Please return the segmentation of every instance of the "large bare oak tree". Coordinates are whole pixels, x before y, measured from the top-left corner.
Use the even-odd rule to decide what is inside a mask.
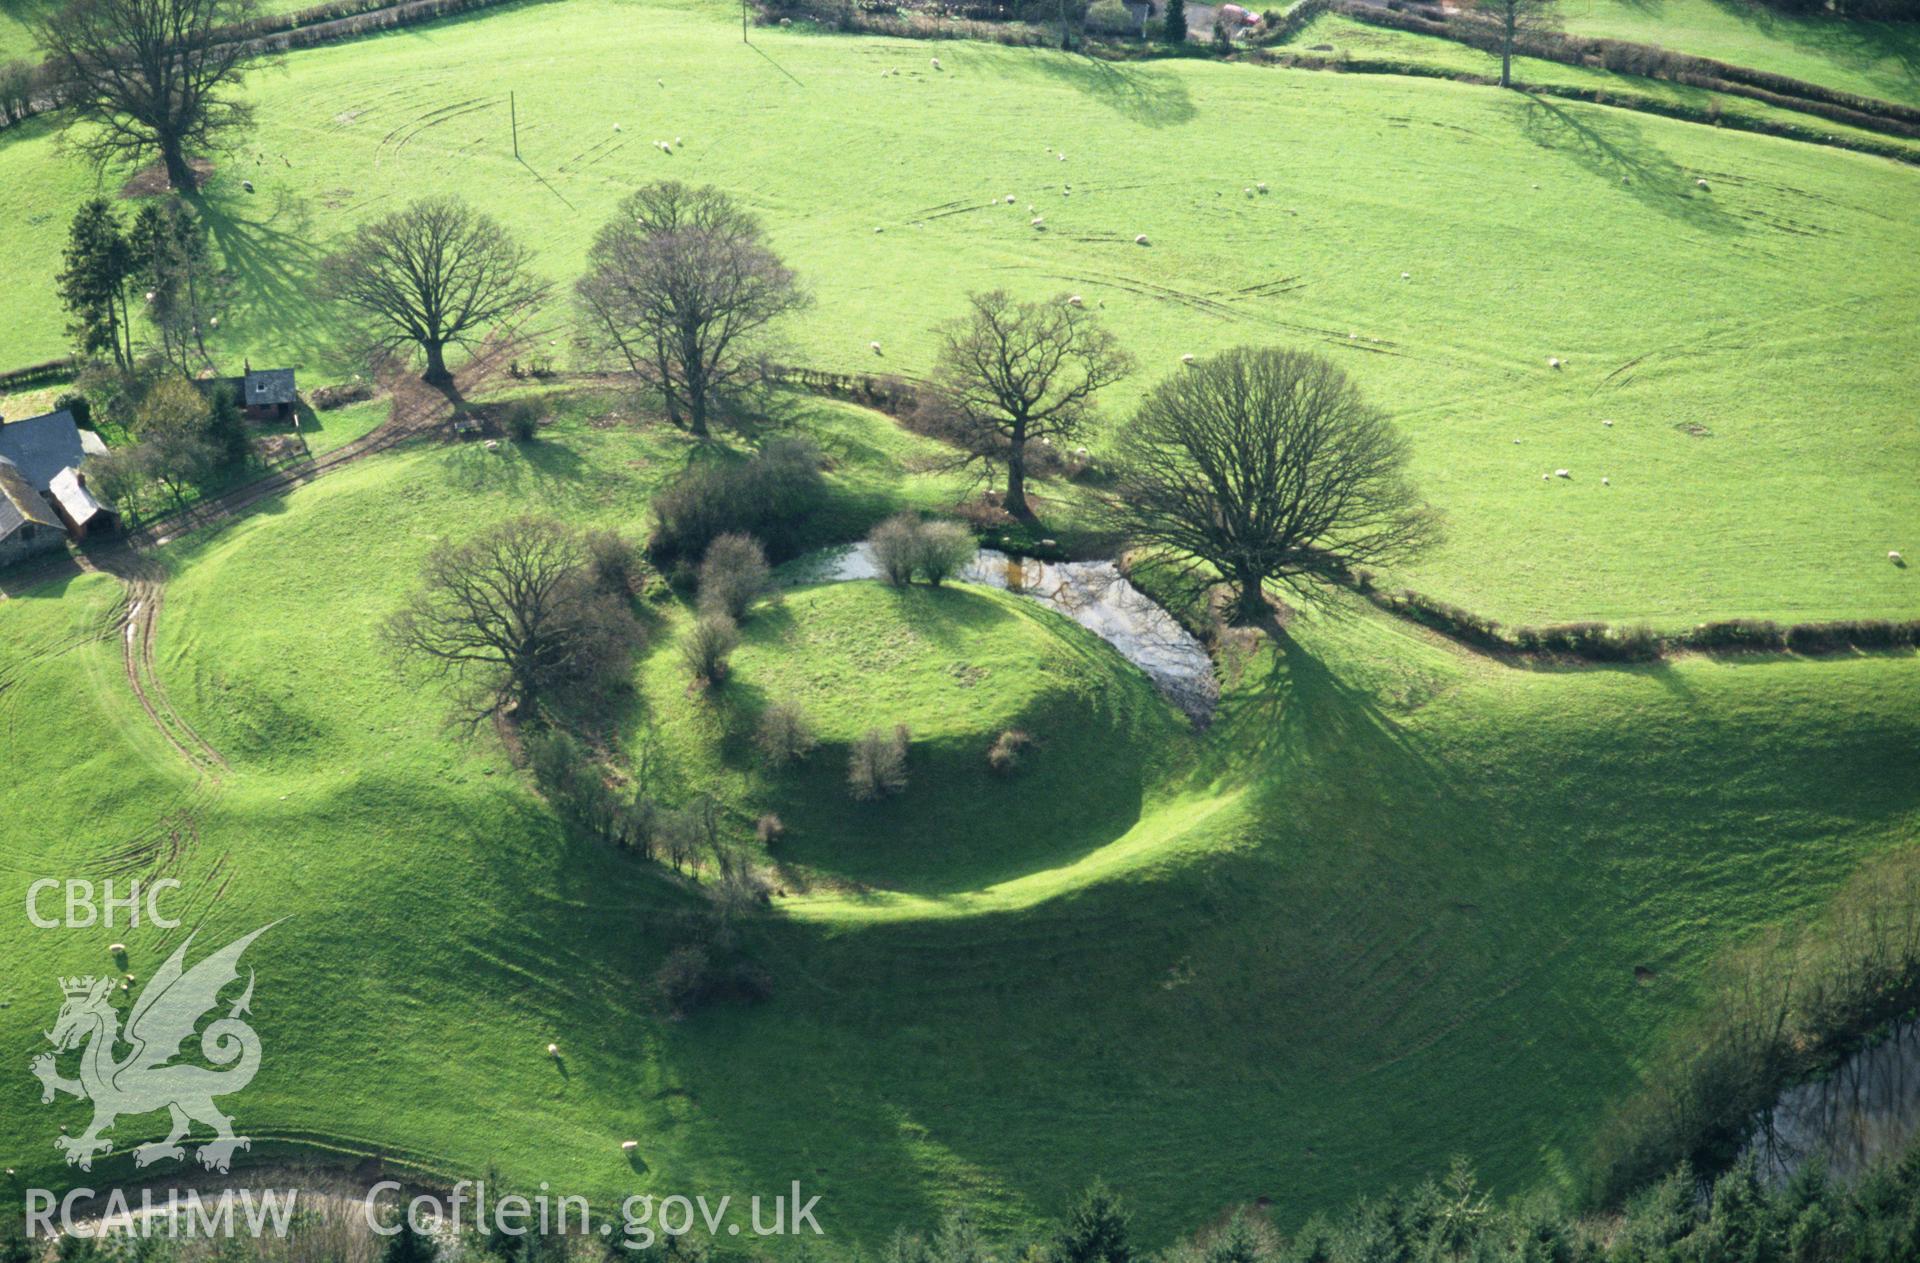
[[[1110,504],[1115,526],[1134,544],[1154,547],[1228,579],[1237,591],[1236,619],[1254,621],[1266,612],[1265,585],[1275,580],[1304,593],[1314,581],[1339,578],[1355,567],[1401,558],[1437,537],[1437,516],[1419,498],[1407,477],[1408,445],[1383,412],[1366,403],[1354,383],[1335,365],[1314,354],[1280,349],[1238,348],[1195,364],[1162,382],[1149,393],[1119,445],[1120,480]]]
[[[968,313],[939,330],[939,353],[933,384],[935,404],[950,415],[946,427],[975,458],[1006,469],[1005,509],[1016,517],[1029,522],[1034,517],[1026,496],[1027,444],[1044,441],[1059,443],[1075,437],[1092,418],[1098,392],[1129,374],[1134,362],[1091,312],[1063,297],[1043,302],[1017,302],[1002,290],[970,295]]]
[[[535,307],[548,295],[549,285],[530,272],[531,252],[513,240],[498,223],[452,195],[425,198],[355,229],[319,266],[320,288],[325,296],[358,309],[373,321],[366,333],[373,348],[390,351],[417,346],[426,358],[424,380],[442,386],[453,380],[444,360],[447,345],[469,345],[482,333]]]
[[[191,158],[251,123],[250,107],[233,98],[243,64],[258,51],[234,37],[233,29],[256,15],[256,0],[75,0],[37,25],[36,35],[55,72],[71,121],[84,125],[78,145],[98,164],[159,159],[173,188],[185,192],[197,187]]]
[[[805,308],[811,300],[770,247],[757,220],[720,189],[665,181],[642,187],[623,201],[613,219],[600,230],[589,253],[589,270],[575,286],[588,342],[603,356],[614,358],[660,395],[671,420],[704,437],[717,398],[752,374],[754,340],[775,320]]]
[[[612,595],[595,586],[582,539],[558,520],[523,517],[489,528],[464,543],[440,543],[426,559],[421,589],[386,622],[385,635],[404,663],[423,665],[430,674],[454,680],[463,715],[472,722],[500,712],[527,719],[552,692],[610,677],[638,641],[639,629],[630,612]]]

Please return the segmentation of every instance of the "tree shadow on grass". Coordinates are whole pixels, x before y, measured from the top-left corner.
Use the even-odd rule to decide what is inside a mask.
[[[1598,108],[1570,108],[1551,99],[1529,95],[1520,107],[1521,134],[1540,148],[1564,153],[1588,172],[1619,185],[1640,203],[1666,216],[1719,233],[1740,235],[1746,231],[1736,218],[1719,209],[1710,199],[1694,195],[1693,177],[1647,139],[1639,126],[1615,111]]]
[[[344,345],[345,332],[315,295],[315,275],[321,254],[307,201],[284,189],[263,203],[246,194],[233,195],[222,185],[195,195],[193,200],[226,272],[234,279],[237,302],[233,321],[250,335],[247,341],[263,341],[259,334],[288,347],[314,346],[323,352]]]
[[[1133,122],[1156,128],[1190,123],[1197,113],[1184,80],[1163,69],[1112,63],[1089,57],[1065,56],[1030,58],[1021,63],[1064,83]]]
[[[1903,85],[1910,93],[1920,91],[1920,23],[1853,20],[1823,15],[1784,15],[1749,0],[1714,0],[1714,6],[1768,36],[1832,59],[1860,71],[1868,71],[1884,62],[1894,62],[1907,82]]]

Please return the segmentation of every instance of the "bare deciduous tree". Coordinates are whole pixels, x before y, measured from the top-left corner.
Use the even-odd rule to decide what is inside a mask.
[[[530,717],[548,694],[572,684],[590,684],[610,677],[638,643],[639,627],[624,605],[595,586],[582,542],[572,530],[556,520],[524,517],[494,526],[465,543],[437,545],[425,562],[422,587],[385,625],[386,638],[403,659],[458,682],[460,705],[470,722],[501,712]]]
[[[258,10],[255,0],[75,0],[37,25],[36,34],[58,79],[71,121],[85,125],[78,146],[97,163],[140,162],[157,155],[174,189],[189,192],[197,186],[190,151],[207,149],[251,123],[251,108],[228,93],[238,86],[241,68],[258,51],[232,37],[231,28],[250,20]]]
[[[1558,0],[1476,0],[1478,9],[1487,16],[1495,27],[1501,61],[1500,87],[1510,87],[1512,83],[1511,64],[1517,46],[1529,36],[1558,30]]]
[[[1317,355],[1279,349],[1237,348],[1183,370],[1150,391],[1119,446],[1120,482],[1109,507],[1116,525],[1130,540],[1192,560],[1191,575],[1204,566],[1229,580],[1238,591],[1237,618],[1256,619],[1265,612],[1264,586],[1274,580],[1304,592],[1312,581],[1337,577],[1355,566],[1394,560],[1437,538],[1437,516],[1419,498],[1406,477],[1409,446],[1382,412],[1366,403],[1344,372]]]
[[[589,253],[589,270],[575,286],[589,341],[599,353],[622,362],[638,378],[660,394],[672,422],[680,424],[683,410],[690,432],[705,436],[715,398],[747,377],[755,365],[749,353],[757,336],[777,319],[805,308],[811,301],[767,243],[758,221],[719,189],[664,181],[641,188],[623,202],[613,220],[601,229]]]
[[[392,351],[416,345],[426,357],[425,381],[443,385],[453,380],[444,360],[447,345],[468,345],[482,332],[539,304],[550,292],[547,283],[529,273],[531,252],[514,241],[499,224],[454,195],[420,199],[398,211],[356,228],[320,265],[321,290],[328,298],[354,306],[375,320],[368,337],[374,349]]]
[[[951,431],[974,458],[1006,470],[1005,510],[1024,521],[1034,519],[1026,497],[1027,444],[1069,440],[1092,418],[1096,393],[1130,373],[1134,363],[1091,313],[1063,298],[1047,302],[1016,302],[1002,290],[971,295],[969,313],[941,329],[939,358],[933,385],[935,405],[951,413]]]

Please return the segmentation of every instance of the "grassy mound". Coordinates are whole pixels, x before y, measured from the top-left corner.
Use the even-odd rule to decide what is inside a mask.
[[[717,788],[745,813],[774,811],[788,828],[774,855],[785,864],[867,886],[937,894],[985,886],[1079,858],[1133,828],[1149,790],[1191,743],[1184,722],[1116,652],[1070,621],[1016,596],[974,587],[894,589],[866,580],[799,591],[747,621],[731,680],[716,703],[686,701],[677,662],[653,665],[649,691],[691,779]],[[908,791],[875,803],[853,802],[846,783],[849,745],[872,728],[889,732],[902,723],[912,732]],[[822,746],[801,766],[765,773],[749,741],[758,714],[773,701],[795,705],[810,718]],[[1034,741],[1017,770],[1002,776],[988,767],[988,747],[1009,728],[1022,730]]]

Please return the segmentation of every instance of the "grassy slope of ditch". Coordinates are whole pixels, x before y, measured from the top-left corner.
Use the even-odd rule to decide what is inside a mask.
[[[1720,949],[1762,926],[1809,913],[1864,857],[1912,839],[1920,801],[1903,756],[1920,736],[1912,658],[1689,660],[1637,670],[1526,670],[1471,657],[1356,605],[1297,617],[1282,650],[1236,663],[1214,728],[1186,736],[1133,674],[1077,629],[1000,593],[892,593],[870,584],[800,590],[750,624],[740,686],[804,695],[829,743],[902,710],[954,755],[916,754],[918,781],[885,812],[910,822],[967,777],[968,820],[915,822],[930,850],[888,860],[884,829],[846,800],[831,761],[774,779],[740,776],[710,709],[679,686],[670,610],[639,673],[678,789],[718,792],[734,830],[770,806],[845,834],[795,837],[790,861],[821,889],[784,898],[749,940],[776,980],[770,1003],[662,1022],[647,987],[690,897],[649,869],[563,834],[490,738],[455,739],[437,694],[395,680],[375,631],[434,538],[523,510],[633,527],[688,445],[660,428],[601,427],[581,402],[529,446],[408,448],[344,470],[173,551],[157,672],[179,712],[231,762],[218,785],[198,787],[126,696],[109,579],[86,577],[0,608],[5,819],[32,821],[0,853],[0,903],[41,872],[108,873],[133,839],[166,840],[141,860],[183,880],[207,943],[286,916],[254,950],[265,1069],[234,1110],[267,1154],[276,1139],[610,1196],[636,1191],[768,1192],[801,1178],[836,1234],[876,1246],[895,1225],[966,1204],[997,1230],[1030,1229],[1098,1171],[1127,1191],[1154,1243],[1229,1202],[1272,1196],[1284,1220],[1467,1155],[1507,1191],[1557,1181],[1665,1030],[1692,1013],[1695,983]],[[927,450],[870,413],[820,406],[801,421],[834,456],[832,530],[954,489],[914,470]],[[163,943],[153,931],[10,931],[0,1043],[29,1050],[57,1001],[52,977],[102,968],[113,937],[150,970]],[[27,1179],[68,1179],[49,1141],[81,1107],[40,1108],[25,1094],[0,1114],[0,1154]],[[1042,739],[1026,780],[977,777],[967,753],[1012,716]],[[985,672],[977,712],[943,704],[957,676],[884,651],[908,627]],[[1022,838],[1035,791],[1109,821],[1097,836]],[[1099,689],[1107,759],[1077,751],[1086,687]],[[801,631],[847,641],[815,652],[787,643]],[[893,887],[860,896],[833,879],[850,876]],[[841,670],[870,673],[869,690],[840,689]],[[617,1144],[638,1137],[644,1169],[629,1167]]]

